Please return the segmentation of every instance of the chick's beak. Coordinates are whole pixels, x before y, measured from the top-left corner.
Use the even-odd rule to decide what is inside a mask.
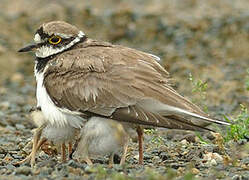
[[[37,44],[30,44],[24,47],[17,51],[20,52],[27,52],[35,50],[37,48]]]

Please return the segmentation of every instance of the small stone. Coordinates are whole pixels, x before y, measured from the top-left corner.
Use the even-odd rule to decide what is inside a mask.
[[[195,143],[200,141],[198,137],[194,134],[188,134],[186,135],[185,135],[183,139],[185,139],[189,142]]]
[[[85,171],[85,172],[91,174],[89,173],[94,173],[96,170],[90,166],[86,166]]]
[[[177,173],[180,175],[184,173],[185,169],[186,168],[180,167],[177,169]]]
[[[4,46],[0,45],[0,54],[1,54],[6,52],[6,48]]]
[[[13,156],[12,158],[8,153],[3,160],[6,162],[11,162],[13,160]]]
[[[18,168],[17,168],[15,172],[17,174],[22,174],[27,176],[27,175],[31,174],[31,168],[26,166],[22,166]]]
[[[0,107],[2,110],[6,110],[10,108],[10,102],[6,101],[4,101],[0,103]]]
[[[195,175],[200,173],[200,171],[196,168],[192,168],[191,170],[192,174],[194,174]]]
[[[238,142],[239,145],[243,145],[247,143],[249,141],[246,139],[240,139]]]
[[[138,160],[139,158],[139,154],[138,154],[134,156],[134,159]]]
[[[39,174],[43,176],[47,176],[51,174],[53,171],[53,169],[52,168],[48,168],[45,166],[41,168],[40,167],[40,171]]]
[[[223,161],[223,157],[219,154],[217,153],[213,153],[213,157],[216,161],[221,162]]]
[[[215,136],[213,134],[209,133],[206,135],[207,139],[211,140],[211,141],[215,139]]]
[[[242,179],[241,175],[234,175],[232,178],[232,180],[242,180]]]
[[[8,94],[7,93],[7,89],[4,87],[0,87],[0,95]]]
[[[16,168],[16,167],[11,164],[9,164],[5,167],[9,170],[12,170]]]
[[[247,164],[249,164],[249,157],[246,157],[242,159],[242,163]]]
[[[17,124],[15,125],[18,130],[22,130],[25,129],[25,126],[21,124]]]
[[[11,131],[15,131],[16,130],[15,127],[8,125],[7,124],[6,129],[7,129]]]
[[[217,165],[217,163],[215,159],[213,159],[210,161],[210,165],[215,166]]]
[[[75,175],[79,175],[77,176],[81,175],[81,171],[82,172],[80,168],[78,168],[68,167],[69,174],[70,173],[71,173]]]
[[[187,145],[188,143],[189,142],[185,139],[183,139],[180,143],[184,145]]]

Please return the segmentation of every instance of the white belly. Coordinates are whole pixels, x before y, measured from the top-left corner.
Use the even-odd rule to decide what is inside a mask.
[[[40,106],[43,113],[45,117],[49,124],[56,127],[65,127],[69,125],[75,128],[81,128],[85,119],[84,119],[79,116],[81,114],[78,112],[71,111],[69,110],[64,108],[60,108],[56,106],[55,105],[49,96],[43,84],[43,80],[44,78],[43,73],[35,73],[37,84],[36,94],[37,100],[37,106]]]

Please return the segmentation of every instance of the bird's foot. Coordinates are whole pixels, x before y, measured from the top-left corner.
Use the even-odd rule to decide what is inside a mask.
[[[91,160],[90,161],[89,157],[85,158],[84,160],[87,164],[88,166],[92,166],[93,164]]]

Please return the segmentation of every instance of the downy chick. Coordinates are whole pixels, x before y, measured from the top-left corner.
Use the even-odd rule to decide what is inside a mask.
[[[74,155],[79,161],[84,160],[89,165],[93,164],[90,159],[99,156],[110,155],[109,164],[110,168],[113,164],[113,158],[115,153],[122,151],[122,155],[120,165],[124,164],[126,157],[127,149],[129,140],[129,136],[122,124],[116,121],[109,119],[97,117],[94,117],[89,119],[85,125],[81,130],[80,134],[80,138]]]
[[[61,146],[61,158],[64,163],[66,160],[66,147],[65,143],[68,143],[68,153],[69,155],[72,151],[72,142],[75,138],[75,137],[77,130],[74,128],[69,129],[68,127],[66,128],[57,128],[53,127],[46,123],[45,117],[44,116],[40,108],[36,107],[37,108],[33,108],[30,110],[31,114],[31,118],[32,122],[38,127],[34,130],[33,140],[33,144],[31,153],[23,160],[17,163],[17,164],[21,164],[25,162],[30,161],[31,166],[33,167],[35,163],[35,156],[37,152],[43,144],[47,141],[51,141],[56,144]]]

